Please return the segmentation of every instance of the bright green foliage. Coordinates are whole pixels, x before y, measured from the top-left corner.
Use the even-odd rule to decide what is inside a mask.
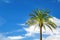
[[[50,28],[52,30],[53,27],[55,29],[57,27],[55,23],[48,19],[53,18],[51,16],[49,16],[49,11],[43,11],[43,10],[39,10],[39,9],[38,10],[35,10],[29,15],[31,17],[26,23],[27,24],[30,26],[38,23],[39,24],[39,27],[44,27],[45,30],[45,25]],[[46,24],[44,25],[44,24]]]

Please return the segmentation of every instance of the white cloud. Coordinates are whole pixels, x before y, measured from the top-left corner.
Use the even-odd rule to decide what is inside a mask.
[[[39,39],[33,39],[36,40],[41,40]]]
[[[6,37],[4,34],[0,33],[0,40],[19,40],[25,38],[21,36],[10,36]]]
[[[55,17],[52,18],[54,19],[50,19],[58,26],[60,26],[60,19],[59,19]]]
[[[60,40],[60,35],[53,35],[48,37],[47,36],[46,40]]]
[[[2,34],[0,34],[0,40],[12,40],[8,38]]]
[[[27,34],[24,35],[26,36],[30,36],[35,33],[39,33],[39,28],[37,27],[35,28],[36,25],[32,25],[32,26],[28,28],[24,28],[25,30],[26,32],[27,30]]]
[[[53,35],[50,35],[50,36],[44,39],[49,40],[60,40],[60,28],[58,28],[55,30],[54,31]]]
[[[14,40],[19,40],[25,38],[21,36],[10,36],[7,38]]]

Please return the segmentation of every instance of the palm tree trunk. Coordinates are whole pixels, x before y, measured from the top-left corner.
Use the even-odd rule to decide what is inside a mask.
[[[40,27],[40,40],[42,40],[42,27]]]

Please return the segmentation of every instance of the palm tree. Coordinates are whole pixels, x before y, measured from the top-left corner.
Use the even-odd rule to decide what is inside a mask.
[[[55,29],[57,27],[55,23],[50,20],[51,17],[52,19],[52,17],[48,15],[49,11],[46,11],[38,9],[39,10],[34,10],[30,15],[29,14],[30,18],[26,23],[27,24],[30,26],[35,25],[33,24],[38,24],[38,26],[40,29],[40,40],[42,40],[42,28],[43,26],[45,30],[46,29],[45,26],[45,25],[51,29],[51,31],[53,27]]]

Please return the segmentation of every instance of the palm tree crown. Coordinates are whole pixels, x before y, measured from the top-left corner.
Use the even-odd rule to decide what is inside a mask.
[[[41,34],[40,32],[41,37],[40,35],[41,39],[39,40],[42,40],[42,28],[43,26],[45,30],[45,25],[51,29],[51,31],[53,27],[55,29],[57,27],[55,23],[50,20],[50,18],[53,18],[47,14],[49,14],[49,12],[47,11],[39,10],[38,8],[38,10],[34,10],[29,16],[30,16],[30,18],[26,23],[30,26],[36,24],[38,24],[38,26],[40,29]]]

